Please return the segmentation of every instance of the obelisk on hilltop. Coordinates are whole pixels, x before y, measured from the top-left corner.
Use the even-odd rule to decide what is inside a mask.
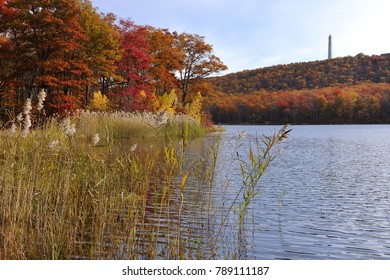
[[[333,36],[329,35],[328,42],[328,59],[331,59],[332,57],[332,37]]]

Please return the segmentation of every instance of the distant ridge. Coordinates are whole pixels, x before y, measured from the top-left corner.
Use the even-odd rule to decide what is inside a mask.
[[[228,74],[223,76],[210,78],[210,80],[217,90],[224,93],[235,94],[243,93],[248,94],[263,90],[269,91],[288,90],[292,90],[320,88],[339,85],[354,85],[362,82],[383,83],[383,82],[390,83],[390,53],[386,54],[371,56],[360,54],[353,57],[349,56],[318,61],[294,63],[283,65],[279,65],[249,70]]]

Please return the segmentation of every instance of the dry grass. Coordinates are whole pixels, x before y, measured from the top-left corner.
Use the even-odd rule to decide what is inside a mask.
[[[8,128],[0,131],[0,259],[193,259],[221,258],[217,254],[218,239],[223,238],[221,234],[232,209],[240,207],[240,227],[250,202],[258,192],[257,183],[269,163],[271,147],[287,137],[287,127],[272,138],[265,138],[266,150],[258,149],[258,156],[251,150],[247,163],[239,157],[238,162],[242,172],[244,184],[232,205],[222,208],[213,201],[216,167],[219,148],[219,140],[212,144],[204,155],[187,159],[186,147],[190,139],[204,135],[204,129],[192,119],[182,115],[116,112],[110,113],[81,112],[71,117],[46,121],[42,127],[31,129],[30,109],[25,111]],[[212,220],[219,215],[223,223]],[[221,209],[229,209],[225,214]]]
[[[85,258],[90,259],[113,258],[138,258],[137,241],[140,237],[138,233],[143,224],[149,193],[158,191],[156,183],[160,178],[168,182],[170,177],[180,171],[179,155],[175,152],[166,153],[179,142],[176,136],[184,122],[195,124],[183,116],[170,116],[147,114],[109,113],[96,113],[82,112],[75,116],[60,120],[50,120],[43,128],[35,129],[25,128],[22,119],[20,127],[1,131],[0,154],[0,259],[62,259]],[[193,127],[193,132],[202,130]],[[123,232],[128,232],[124,241]],[[150,256],[154,252],[150,247]],[[117,142],[118,138],[122,139],[121,143]]]

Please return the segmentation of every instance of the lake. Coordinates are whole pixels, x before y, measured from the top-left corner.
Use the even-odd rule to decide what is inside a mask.
[[[230,245],[239,247],[239,253],[235,257],[242,259],[390,259],[390,125],[333,125],[303,126],[291,126],[292,130],[288,139],[277,147],[282,149],[260,181],[261,192],[250,206],[246,223],[246,234],[237,238],[238,242]],[[225,126],[226,131],[221,134],[220,151],[216,169],[217,184],[222,185],[224,181],[228,181],[227,188],[234,188],[242,184],[239,167],[231,159],[234,153],[245,156],[249,151],[246,145],[262,135],[271,135],[281,127],[275,126]],[[238,134],[246,130],[246,139],[240,147],[236,146]],[[222,257],[227,254],[226,249],[220,253]],[[225,197],[229,205],[229,193]]]
[[[293,126],[287,140],[274,147],[275,158],[257,184],[260,193],[250,203],[245,220],[240,228],[239,204],[243,196],[243,178],[240,163],[244,166],[250,162],[252,146],[252,156],[256,157],[256,143],[262,143],[263,135],[271,136],[283,126],[224,126],[225,132],[211,134],[206,137],[191,141],[185,149],[182,171],[168,182],[156,178],[145,204],[145,213],[137,228],[136,241],[130,249],[126,243],[128,234],[125,230],[118,238],[125,243],[116,258],[126,259],[132,256],[138,259],[295,259],[345,260],[368,259],[390,259],[390,125],[335,125],[307,126]],[[124,222],[128,220],[128,214],[125,209],[118,214]]]

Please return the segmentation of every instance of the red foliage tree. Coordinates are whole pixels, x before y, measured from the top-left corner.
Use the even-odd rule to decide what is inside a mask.
[[[121,49],[123,50],[122,58],[117,62],[118,74],[123,78],[114,97],[119,108],[124,109],[134,109],[132,103],[137,101],[140,98],[138,96],[142,90],[148,94],[150,93],[150,76],[148,72],[151,66],[152,57],[150,54],[150,46],[146,39],[146,28],[135,24],[129,20],[120,20]]]

